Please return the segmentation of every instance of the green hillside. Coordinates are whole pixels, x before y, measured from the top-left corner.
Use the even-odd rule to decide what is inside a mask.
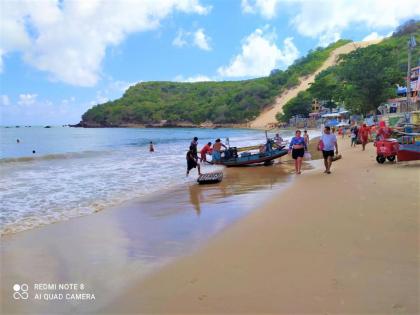
[[[315,72],[328,57],[331,51],[349,42],[345,40],[341,40],[323,49],[319,48],[310,52],[304,57],[299,59],[285,71],[278,70],[272,71],[270,76],[250,80],[238,81],[184,83],[172,82],[146,82],[137,84],[129,88],[120,99],[97,105],[83,114],[80,126],[104,126],[109,127],[136,124],[151,124],[166,120],[172,125],[182,122],[197,124],[208,122],[219,124],[244,123],[255,118],[265,106],[269,105],[280,92],[298,84],[298,78]]]
[[[308,90],[300,93],[283,107],[283,112],[277,115],[278,121],[287,121],[293,116],[298,114],[306,116],[310,112],[312,99],[324,100],[329,108],[342,104],[354,113],[365,114],[375,110],[378,106],[388,98],[396,96],[396,84],[406,85],[405,80],[407,71],[408,41],[411,34],[415,36],[417,45],[412,52],[412,67],[420,64],[420,21],[409,21],[397,29],[391,37],[385,39],[378,44],[358,49],[341,57],[341,63],[322,71],[316,76],[315,81]]]

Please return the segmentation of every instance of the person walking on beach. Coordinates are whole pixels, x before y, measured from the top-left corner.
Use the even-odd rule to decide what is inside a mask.
[[[307,130],[304,130],[304,137],[303,135],[305,142],[305,143],[308,148],[309,144],[309,140],[310,140]]]
[[[155,150],[154,151],[154,146],[152,141],[150,141],[149,148],[149,152],[154,152]]]
[[[346,135],[347,131],[346,127],[343,126],[342,129],[342,139],[344,139]]]
[[[360,141],[361,141],[362,145],[362,151],[365,151],[366,144],[368,143],[370,131],[369,126],[368,128],[366,124],[363,124],[361,128],[360,128],[358,133]]]
[[[356,147],[357,143],[357,126],[354,126],[351,130],[351,147]]]
[[[302,161],[305,151],[306,149],[307,151],[307,146],[303,137],[301,137],[301,132],[302,131],[298,130],[295,133],[295,137],[292,138],[289,145],[289,153],[292,153],[292,157],[295,161],[295,168],[296,174],[301,174],[301,169]]]
[[[200,150],[200,161],[203,162],[203,161],[205,162],[207,161],[206,156],[207,154],[211,154],[212,150],[211,146],[212,144],[213,143],[209,142]]]
[[[194,147],[195,146],[191,145],[186,155],[187,165],[187,169],[186,176],[188,176],[191,169],[196,168],[197,168],[198,172],[198,175],[201,175],[200,165],[198,164],[194,154]]]
[[[354,144],[355,148],[358,142],[359,136],[358,137],[359,131],[359,129],[356,123],[353,128],[352,129],[352,130],[355,135],[355,136]]]
[[[338,154],[338,147],[336,135],[331,133],[331,130],[329,126],[324,127],[324,132],[320,139],[320,143],[322,141],[323,146],[322,150],[324,161],[325,169],[324,173],[331,174],[330,168],[331,168],[333,156],[334,156],[334,147],[335,149],[335,154]]]

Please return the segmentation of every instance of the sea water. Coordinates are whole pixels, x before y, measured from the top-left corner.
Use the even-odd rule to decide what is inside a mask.
[[[169,129],[165,128],[153,129],[129,128],[100,128],[92,129],[61,127],[44,128],[40,127],[30,127],[10,128],[0,127],[0,214],[1,234],[12,233],[63,220],[82,215],[90,214],[126,201],[156,192],[162,192],[178,184],[196,181],[195,169],[189,177],[185,177],[186,165],[185,156],[191,141],[196,135],[199,139],[199,148],[209,141],[221,138],[224,142],[228,137],[231,146],[242,146],[266,142],[264,131],[244,129],[203,129],[183,128]],[[285,138],[293,136],[291,131],[283,131],[279,133]],[[154,142],[155,152],[149,152],[149,141]]]

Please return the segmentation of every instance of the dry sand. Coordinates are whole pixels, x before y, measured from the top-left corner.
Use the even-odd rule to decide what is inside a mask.
[[[321,314],[340,313],[375,314],[419,314],[419,191],[420,175],[418,163],[376,164],[374,147],[370,144],[365,152],[361,152],[360,146],[351,149],[347,142],[339,144],[343,159],[334,163],[331,175],[323,174],[321,161],[314,162],[316,169],[305,172],[296,179],[291,186],[277,195],[270,201],[214,238],[206,245],[193,254],[180,259],[141,281],[134,287],[126,291],[102,311],[115,314],[130,313],[177,313],[188,314],[207,313],[300,314],[304,313]]]
[[[314,82],[317,74],[331,66],[336,64],[340,55],[349,53],[355,49],[369,46],[369,45],[378,43],[381,40],[371,40],[373,41],[356,42],[352,42],[335,49],[321,67],[315,72],[307,77],[301,78],[300,83],[296,86],[290,89],[285,91],[276,98],[273,105],[259,115],[255,120],[251,122],[250,127],[253,128],[266,128],[270,124],[276,123],[277,121],[275,117],[277,113],[281,111],[283,107],[288,101],[297,96],[298,92],[304,91],[309,88],[310,84]]]

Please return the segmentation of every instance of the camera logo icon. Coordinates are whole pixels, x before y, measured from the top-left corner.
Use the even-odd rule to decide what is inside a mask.
[[[28,294],[29,287],[27,284],[23,283],[24,284],[14,284],[13,287],[13,298],[16,300],[25,300],[29,298],[29,292]]]

